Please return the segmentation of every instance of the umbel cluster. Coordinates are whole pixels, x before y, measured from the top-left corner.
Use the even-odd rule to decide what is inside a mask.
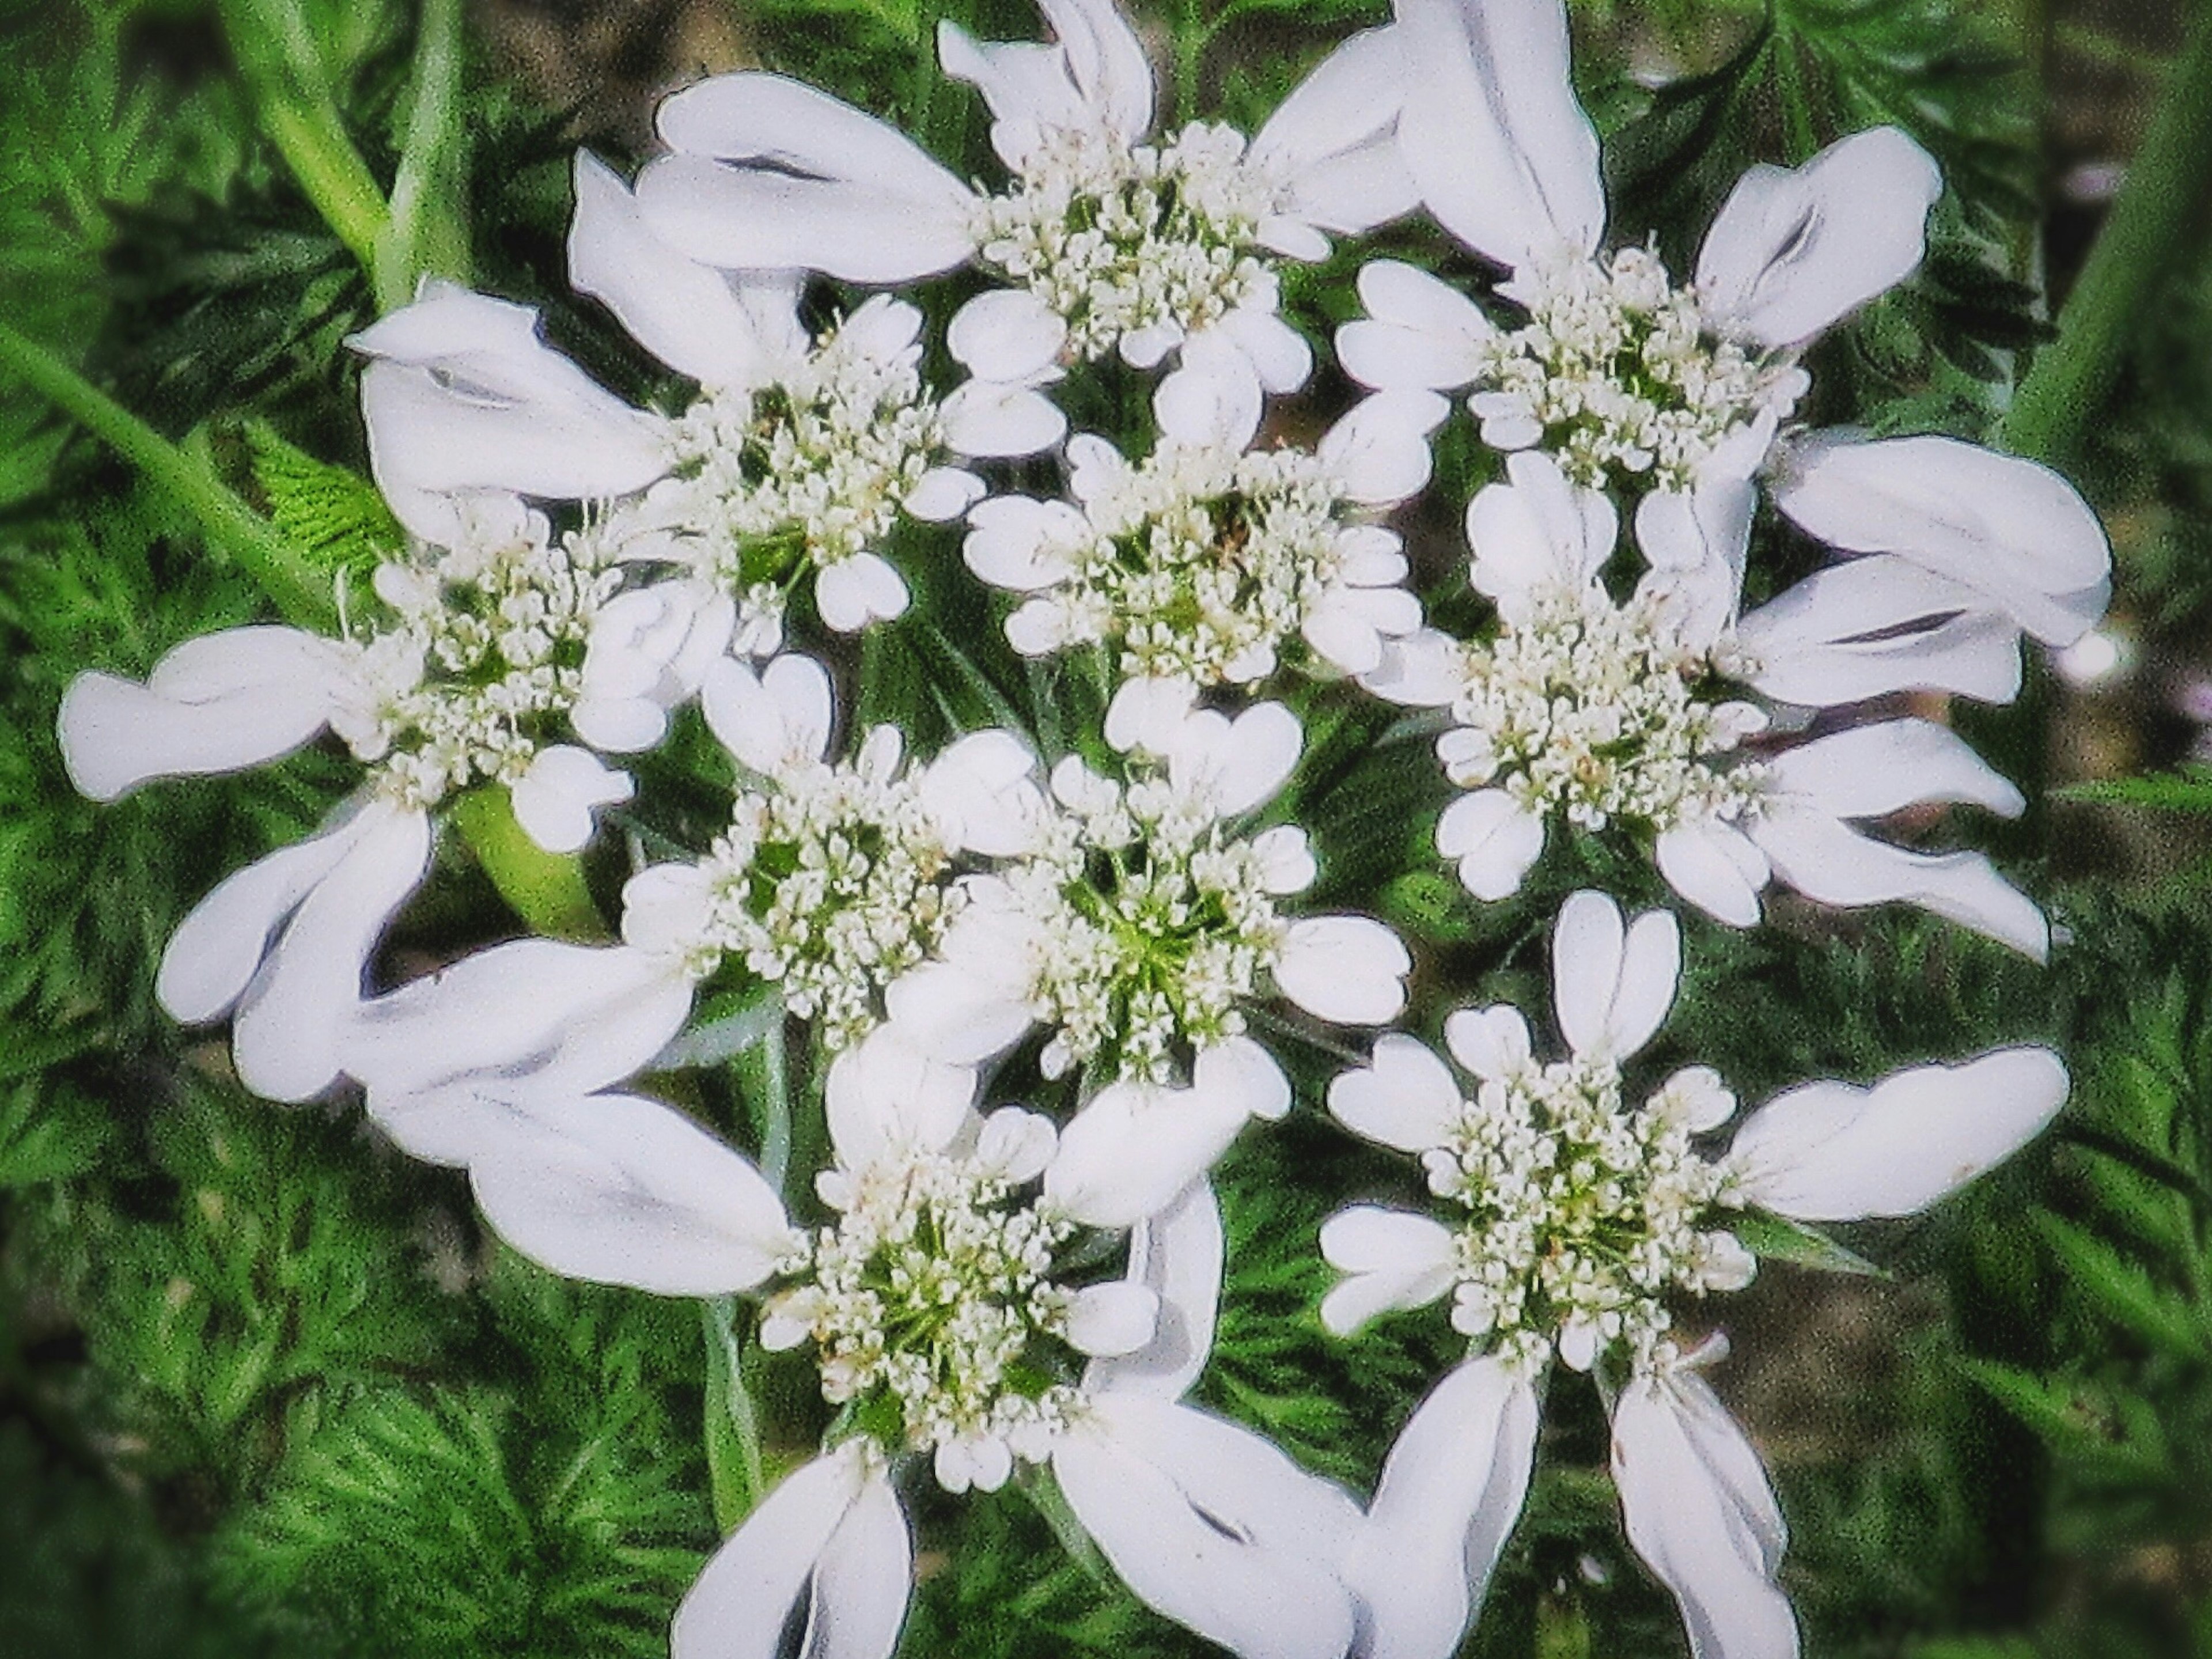
[[[996,44],[942,27],[939,65],[988,104],[998,173],[968,183],[873,116],[772,73],[722,75],[669,97],[635,178],[579,155],[567,273],[685,388],[665,407],[632,407],[547,344],[531,309],[439,282],[355,338],[375,478],[407,538],[349,598],[338,634],[251,625],[186,641],[141,682],[84,673],[59,714],[72,779],[100,800],[164,777],[234,772],[330,738],[359,763],[359,787],[319,831],[222,881],[168,943],[158,994],[180,1022],[229,1022],[238,1076],[280,1102],[357,1085],[380,1128],[410,1155],[465,1170],[489,1225],[552,1271],[672,1297],[747,1297],[740,1339],[816,1362],[827,1432],[714,1554],[674,1618],[676,1659],[772,1659],[795,1618],[809,1659],[885,1659],[898,1644],[916,1553],[902,1493],[1044,1481],[1137,1597],[1244,1659],[1445,1659],[1471,1626],[1529,1481],[1544,1390],[1580,1373],[1603,1398],[1625,1533],[1713,1659],[1794,1656],[1782,1516],[1756,1454],[1704,1376],[1725,1347],[1704,1304],[1753,1279],[1759,1238],[1926,1207],[2037,1135],[2069,1090],[2057,1054],[2020,1046],[1859,1083],[1814,1079],[1748,1105],[1704,1065],[1654,1076],[1638,1057],[1667,1024],[1683,960],[1675,914],[1576,891],[1551,925],[1549,1024],[1510,1005],[1463,1006],[1407,1030],[1409,951],[1374,915],[1316,902],[1317,854],[1294,815],[1309,709],[1370,698],[1425,711],[1451,793],[1434,845],[1477,902],[1513,896],[1553,842],[1599,837],[1718,923],[1756,928],[1772,886],[1833,908],[1913,904],[2040,960],[2046,920],[1982,854],[1899,847],[1869,828],[1910,807],[2021,811],[2022,795],[1937,720],[1882,711],[2015,696],[2025,642],[2070,643],[2104,609],[2108,545],[2074,489],[2044,468],[1941,436],[1879,438],[1804,423],[1808,343],[1916,270],[1942,178],[1911,138],[1885,127],[1741,177],[1686,272],[1608,238],[1595,133],[1573,94],[1561,0],[1398,0],[1395,21],[1344,40],[1253,135],[1211,120],[1156,131],[1153,70],[1113,0],[1040,0],[1048,40]],[[1347,1342],[1380,1314],[1436,1306],[1464,1349],[1411,1416],[1364,1503],[1188,1397],[1209,1361],[1225,1251],[1209,1169],[1294,1105],[1274,1044],[1317,1021],[1367,1054],[1325,1091],[1343,1129],[1406,1155],[1403,1203],[1345,1208],[1320,1236],[1339,1280],[1317,1312]],[[372,987],[380,940],[429,875],[457,802],[492,791],[549,854],[608,839],[690,705],[719,749],[728,812],[690,847],[630,838],[618,943],[522,938],[389,989]],[[841,711],[832,648],[972,580],[984,586],[930,626],[993,626],[1048,686],[1097,683],[1048,720],[969,731],[935,750]],[[806,1037],[800,1099],[827,1124],[820,1168],[789,1168],[787,1135],[744,1155],[635,1082],[701,1060],[696,1012],[748,989]],[[1367,262],[1334,357],[1365,395],[1310,445],[1273,435],[1268,405],[1308,383],[1315,347],[1280,314],[1283,273],[1385,222],[1425,215],[1486,276],[1462,286],[1396,260]],[[1432,625],[1389,517],[1430,487],[1432,441],[1459,422],[1501,459],[1464,514],[1474,628]],[[1778,518],[1829,555],[1778,595],[1751,567]],[[1070,431],[1085,380],[1111,374],[1149,396],[1118,431]],[[908,520],[963,526],[964,573],[913,569]],[[969,290],[934,352],[908,289],[950,278]],[[852,302],[816,330],[825,281]]]

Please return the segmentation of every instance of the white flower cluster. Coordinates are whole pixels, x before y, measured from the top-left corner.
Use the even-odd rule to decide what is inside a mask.
[[[855,763],[815,763],[786,771],[763,789],[740,788],[730,825],[701,863],[708,893],[697,930],[680,948],[696,977],[706,978],[726,955],[777,988],[788,1012],[816,1022],[831,1049],[842,1048],[866,1034],[878,1020],[877,1000],[884,984],[933,951],[958,898],[949,880],[951,854],[915,779],[899,775],[896,730],[879,726]]]
[[[1031,995],[1043,1018],[1057,1027],[1040,1060],[1049,1079],[1103,1057],[1110,1076],[1164,1084],[1189,1068],[1191,1054],[1243,1033],[1243,1005],[1255,996],[1282,949],[1286,928],[1270,891],[1281,884],[1270,874],[1285,843],[1294,839],[1303,853],[1303,832],[1289,825],[1249,840],[1237,835],[1139,760],[1131,763],[1137,780],[1124,787],[1069,760],[1053,774],[1054,793],[1062,809],[1036,856],[1005,873],[1007,889],[1042,942]]]
[[[1224,125],[1195,122],[1159,144],[1122,145],[1088,129],[1051,131],[1022,158],[1012,190],[976,202],[976,235],[981,262],[1022,284],[1067,325],[1066,351],[1079,361],[1097,361],[1123,343],[1133,362],[1155,362],[1167,349],[1255,301],[1273,310],[1274,276],[1254,253],[1259,225],[1274,210],[1275,186],[1246,161],[1244,137]]]
[[[696,568],[741,602],[746,623],[774,623],[801,579],[879,548],[926,473],[945,458],[944,423],[920,376],[920,342],[886,352],[864,327],[865,344],[854,342],[850,321],[830,331],[775,385],[711,390],[674,422],[670,436],[675,470],[649,492],[637,511],[638,532],[672,532]]]
[[[1492,641],[1463,647],[1464,678],[1450,707],[1457,726],[1437,740],[1437,751],[1452,781],[1469,789],[1496,782],[1528,811],[1601,832],[1616,822],[1657,834],[1692,818],[1732,823],[1756,810],[1765,772],[1757,762],[1727,763],[1726,757],[1767,723],[1763,711],[1748,702],[1711,701],[1710,691],[1718,671],[1711,657],[1683,644],[1663,604],[1644,596],[1624,605],[1555,592],[1535,600],[1526,615],[1504,621]]]
[[[824,1399],[853,1408],[852,1423],[877,1437],[885,1453],[945,1451],[944,1464],[999,1444],[1028,1462],[1042,1461],[1079,1398],[1074,1387],[1052,1379],[1053,1364],[1073,1356],[1066,1340],[1073,1294],[1051,1279],[1054,1252],[1073,1235],[1073,1224],[1015,1196],[1016,1183],[1004,1170],[973,1154],[917,1152],[824,1178],[825,1194],[842,1212],[780,1264],[783,1276],[799,1281],[770,1297],[763,1310],[762,1340],[769,1349],[790,1349],[811,1339],[817,1350]]]
[[[1791,363],[1716,334],[1691,289],[1677,289],[1653,252],[1631,246],[1603,260],[1570,258],[1518,272],[1506,291],[1526,304],[1529,321],[1477,347],[1480,370],[1471,405],[1483,422],[1485,439],[1502,449],[1544,445],[1573,480],[1595,489],[1638,478],[1668,490],[1690,488],[1700,464],[1731,435],[1762,416],[1784,419],[1804,392],[1807,377]]]
[[[1525,1062],[1504,1077],[1483,1079],[1474,1100],[1463,1100],[1446,1144],[1422,1155],[1431,1191],[1470,1211],[1455,1242],[1453,1327],[1532,1372],[1558,1347],[1569,1364],[1588,1370],[1600,1352],[1624,1344],[1639,1370],[1672,1325],[1667,1296],[1741,1289],[1751,1278],[1754,1261],[1729,1231],[1708,1224],[1733,1195],[1728,1170],[1696,1152],[1678,1097],[1719,1095],[1699,1121],[1725,1120],[1735,1106],[1709,1072],[1680,1073],[1639,1109],[1624,1109],[1620,1070],[1610,1060],[1575,1060],[1543,1065]]]
[[[410,809],[428,810],[476,781],[517,782],[582,691],[582,666],[593,616],[620,584],[620,572],[605,566],[590,538],[554,538],[544,517],[534,513],[507,519],[490,514],[469,515],[453,548],[428,549],[380,565],[373,576],[374,592],[393,613],[394,622],[347,646],[356,661],[362,707],[336,712],[331,722],[357,758],[374,764],[378,793]]]
[[[1297,634],[1337,583],[1359,544],[1344,538],[1346,500],[1328,469],[1310,453],[1291,448],[1246,452],[1166,444],[1134,467],[1121,469],[1083,505],[1087,538],[1063,550],[1073,574],[1063,585],[1029,600],[1007,619],[1008,636],[1024,654],[1042,654],[1068,645],[1119,640],[1119,672],[1130,678],[1184,678],[1202,685],[1255,684],[1273,672],[1280,643]]]

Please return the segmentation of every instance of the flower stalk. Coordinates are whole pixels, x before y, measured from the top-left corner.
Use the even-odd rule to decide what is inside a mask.
[[[287,619],[304,627],[327,629],[336,615],[332,591],[306,558],[222,480],[208,460],[167,438],[56,356],[4,324],[0,324],[0,368],[26,383],[170,493],[192,515],[210,546],[237,562],[268,595]]]
[[[2144,302],[2181,253],[2212,167],[2212,6],[2195,7],[2183,52],[2173,65],[2150,130],[2129,170],[2120,195],[2058,319],[2057,339],[2039,354],[2019,390],[2002,429],[2004,446],[2018,454],[2053,465],[2066,459],[2108,391]]]
[[[408,302],[425,274],[466,281],[471,265],[466,209],[467,130],[463,119],[462,76],[465,62],[464,9],[460,0],[425,0],[421,9],[410,91],[411,106],[386,222],[375,242],[372,273],[380,309],[389,311]]]
[[[391,213],[378,184],[344,128],[306,19],[295,0],[222,0],[220,9],[225,33],[248,90],[261,129],[280,154],[319,215],[366,270],[375,271],[380,245],[390,228]],[[432,0],[432,10],[451,0]]]

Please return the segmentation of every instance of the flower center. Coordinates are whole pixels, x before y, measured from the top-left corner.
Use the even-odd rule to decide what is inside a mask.
[[[1127,335],[1164,331],[1163,349],[1267,291],[1273,278],[1252,252],[1259,223],[1273,210],[1273,189],[1243,161],[1244,138],[1227,126],[1198,122],[1184,128],[1163,145],[1120,149],[1088,134],[1065,131],[1048,135],[1024,161],[1012,189],[979,205],[979,240],[984,263],[1024,286],[1068,325],[1068,352],[1081,362],[1103,357]]]
[[[1279,954],[1285,927],[1265,886],[1261,859],[1251,843],[1186,811],[1164,784],[1150,781],[1065,815],[1051,849],[1010,878],[1022,908],[1044,925],[1035,1000],[1058,1027],[1040,1060],[1048,1079],[1097,1059],[1114,1078],[1165,1085],[1188,1067],[1196,1052],[1244,1031],[1243,1007]]]
[[[766,791],[740,791],[729,830],[716,840],[702,865],[708,878],[706,919],[684,949],[693,974],[707,978],[726,956],[739,957],[750,972],[777,986],[788,1012],[814,1022],[833,1050],[858,1040],[877,1024],[879,994],[889,981],[932,953],[957,902],[949,884],[950,854],[913,781],[863,764],[796,768]]]
[[[1486,364],[1474,404],[1480,416],[1508,428],[1498,440],[1509,448],[1541,444],[1574,482],[1601,489],[1637,479],[1668,490],[1691,488],[1698,465],[1728,437],[1765,410],[1784,417],[1804,392],[1804,376],[1788,359],[1753,352],[1709,331],[1692,289],[1674,288],[1662,264],[1645,248],[1622,248],[1608,261],[1576,260],[1541,270],[1521,297],[1528,307],[1529,322],[1486,343]]]
[[[1036,602],[1044,635],[1054,646],[1119,639],[1121,672],[1128,677],[1184,678],[1201,685],[1254,683],[1273,671],[1281,642],[1296,635],[1345,567],[1339,533],[1346,526],[1340,489],[1313,455],[1289,448],[1231,454],[1170,445],[1156,452],[1085,506],[1092,538],[1073,553],[1076,573],[1065,585]]]
[[[1015,1197],[1012,1181],[973,1158],[917,1153],[868,1167],[848,1177],[842,1218],[799,1243],[781,1269],[795,1283],[768,1303],[763,1335],[770,1347],[789,1347],[811,1338],[817,1346],[824,1398],[850,1409],[850,1423],[890,1450],[928,1450],[953,1441],[1003,1440],[1018,1456],[1041,1457],[1079,1395],[1066,1381],[1076,1356],[1065,1340],[1073,1296],[1050,1279],[1054,1252],[1072,1236],[1074,1227]]]
[[[1484,1080],[1474,1100],[1463,1101],[1449,1145],[1424,1155],[1431,1189],[1470,1212],[1456,1242],[1453,1326],[1530,1367],[1542,1363],[1553,1342],[1580,1369],[1617,1343],[1643,1358],[1671,1327],[1667,1295],[1741,1288],[1749,1279],[1751,1260],[1729,1231],[1707,1229],[1719,1211],[1735,1207],[1728,1171],[1696,1153],[1674,1095],[1682,1089],[1718,1087],[1680,1077],[1638,1111],[1624,1110],[1619,1069],[1608,1062],[1574,1061],[1522,1066],[1509,1078]]]
[[[1438,740],[1438,752],[1452,781],[1468,788],[1496,784],[1538,816],[1555,813],[1594,831],[1620,819],[1656,834],[1699,817],[1733,822],[1756,810],[1766,773],[1759,763],[1721,761],[1764,721],[1753,704],[1711,702],[1708,694],[1718,672],[1711,658],[1684,648],[1656,601],[1638,599],[1619,607],[1606,600],[1555,595],[1538,599],[1526,621],[1505,624],[1492,642],[1466,647],[1464,683],[1452,709],[1459,726]]]
[[[754,611],[778,605],[803,574],[877,548],[895,526],[904,499],[944,451],[944,432],[937,405],[922,387],[916,346],[884,356],[865,349],[840,329],[825,336],[812,353],[778,384],[752,390],[728,389],[705,394],[674,422],[674,476],[647,493],[632,534],[668,531],[693,544],[680,555]]]
[[[425,811],[479,781],[513,783],[526,771],[553,723],[578,700],[587,635],[597,608],[620,586],[620,570],[606,568],[588,536],[551,540],[545,521],[533,514],[526,526],[494,531],[473,523],[459,547],[380,564],[372,584],[393,620],[352,645],[368,690],[363,707],[332,721],[358,759],[378,763],[376,787],[390,799]]]

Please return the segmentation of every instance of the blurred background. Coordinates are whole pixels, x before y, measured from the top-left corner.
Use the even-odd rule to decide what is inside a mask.
[[[224,871],[314,821],[343,784],[323,757],[97,811],[69,794],[49,735],[61,685],[90,663],[137,672],[176,639],[255,614],[254,590],[193,536],[175,492],[55,411],[52,372],[94,387],[334,561],[315,469],[365,465],[342,339],[375,315],[380,249],[345,207],[401,166],[427,40],[456,47],[465,106],[436,268],[547,308],[552,334],[617,386],[642,372],[610,328],[559,293],[570,152],[641,153],[658,95],[709,71],[767,63],[904,120],[948,158],[983,166],[973,99],[934,80],[924,0],[0,0],[0,1656],[649,1656],[713,1534],[702,1497],[693,1311],[552,1282],[482,1237],[456,1181],[401,1164],[340,1110],[267,1109],[238,1096],[220,1047],[169,1028],[150,1006],[151,966],[178,915]],[[1814,1654],[1964,1659],[2212,1656],[2212,22],[2183,0],[1574,0],[1580,81],[1606,136],[1620,235],[1655,234],[1678,255],[1746,162],[1800,160],[1843,131],[1898,120],[1942,160],[1949,185],[1923,276],[1820,349],[1821,416],[2008,442],[2079,481],[2112,531],[2118,592],[2107,624],[2037,675],[2020,708],[1959,714],[1986,755],[2049,802],[1990,842],[2048,901],[2068,942],[2045,973],[1909,918],[1698,938],[1674,1040],[1753,1097],[1790,1079],[2043,1036],[2067,1043],[2081,1086],[2052,1144],[1934,1217],[1863,1241],[1879,1272],[1836,1277],[1773,1270],[1729,1315],[1739,1352],[1721,1383],[1773,1465],[1795,1534],[1787,1577]],[[1212,1397],[1350,1481],[1366,1480],[1433,1357],[1413,1339],[1338,1352],[1314,1324],[1321,1192],[1291,1198],[1282,1175],[1350,1156],[1310,1125],[1243,1159],[1228,1180],[1237,1273]],[[1618,1540],[1599,1422],[1565,1415],[1473,1653],[1568,1658],[1680,1652],[1672,1613]],[[909,1655],[1184,1655],[1193,1644],[1060,1560],[1030,1511],[979,1504],[957,1551],[927,1558]],[[1387,14],[1379,0],[1171,0],[1144,10],[1172,105],[1253,124],[1329,42]],[[1487,969],[1489,935],[1409,876],[1392,898],[1440,974]],[[401,952],[434,961],[496,902],[465,868],[410,920]],[[1437,569],[1481,459],[1446,455],[1441,499],[1413,529]],[[1319,337],[1344,306],[1352,255],[1291,284],[1291,315]],[[1024,4],[964,7],[987,37],[1032,38]],[[2064,396],[2018,396],[2028,365],[2066,353]]]

